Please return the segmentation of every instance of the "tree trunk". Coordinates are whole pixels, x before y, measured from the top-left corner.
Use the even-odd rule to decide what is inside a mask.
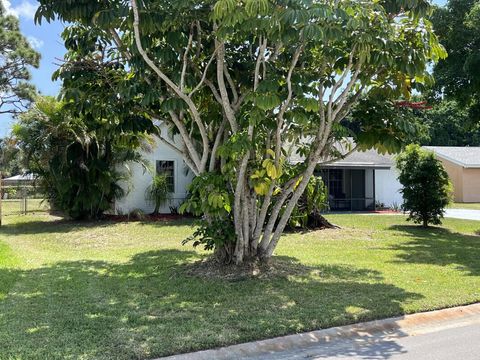
[[[322,215],[318,212],[314,212],[313,214],[309,215],[307,226],[310,229],[338,229],[341,228],[337,225],[333,224],[330,222]]]
[[[426,216],[424,219],[423,217],[423,222],[422,226],[425,228],[429,227],[428,226],[428,219]]]

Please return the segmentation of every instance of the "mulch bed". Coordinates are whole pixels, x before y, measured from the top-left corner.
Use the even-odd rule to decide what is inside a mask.
[[[105,219],[108,220],[118,222],[141,221],[159,222],[172,221],[190,219],[194,219],[194,216],[175,214],[145,214],[141,216],[117,215],[105,215]]]

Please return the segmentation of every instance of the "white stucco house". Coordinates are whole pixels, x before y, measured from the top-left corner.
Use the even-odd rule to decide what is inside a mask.
[[[131,176],[128,182],[124,182],[120,184],[127,195],[116,201],[114,206],[116,214],[127,214],[134,210],[138,209],[148,213],[154,211],[154,205],[146,200],[145,193],[153,178],[153,173],[165,173],[171,182],[172,193],[171,198],[160,210],[161,213],[170,213],[173,208],[178,208],[187,196],[187,188],[194,176],[179,154],[163,143],[157,138],[154,145],[152,147],[152,151],[146,151],[142,152],[142,157],[149,162],[152,168],[151,171],[146,171],[143,166],[137,163],[133,163],[129,164]],[[169,136],[167,127],[161,126],[162,137],[167,138]],[[181,145],[181,140],[179,135],[173,137],[172,141],[177,145]]]
[[[318,168],[316,172],[316,176],[322,176],[329,190],[331,211],[351,211],[374,210],[377,203],[390,207],[403,204],[403,200],[400,192],[401,186],[397,179],[398,173],[392,156],[380,154],[374,150],[364,152],[356,151],[343,159]],[[187,188],[194,176],[179,154],[158,139],[151,152],[142,153],[143,157],[151,163],[154,172],[167,174],[173,190],[172,196],[168,203],[159,210],[163,213],[168,213],[174,208],[178,208],[187,196]],[[130,164],[132,175],[128,183],[121,184],[127,195],[115,203],[115,212],[119,214],[125,214],[138,209],[148,213],[153,211],[154,205],[146,200],[145,193],[153,178],[152,173],[144,170],[140,164]],[[178,135],[172,139],[176,145],[181,145],[181,140]],[[161,126],[162,136],[167,136],[168,128]],[[292,157],[291,162],[301,161]]]

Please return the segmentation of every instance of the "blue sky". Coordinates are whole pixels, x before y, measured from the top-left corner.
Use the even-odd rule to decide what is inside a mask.
[[[37,7],[37,2],[33,0],[0,0],[4,5],[8,12],[16,16],[20,19],[21,30],[35,48],[42,54],[42,58],[40,68],[32,70],[33,82],[43,95],[57,95],[61,84],[51,81],[52,73],[57,69],[57,65],[63,57],[65,50],[60,34],[65,26],[59,22],[55,22],[50,24],[44,23],[40,26],[34,24],[33,18]],[[6,115],[0,115],[0,137],[7,135],[13,122],[12,118]],[[435,0],[434,2],[440,5],[445,4],[446,0]]]

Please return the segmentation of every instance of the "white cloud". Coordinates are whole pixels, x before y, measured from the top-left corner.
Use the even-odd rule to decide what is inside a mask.
[[[0,0],[4,6],[7,14],[12,15],[18,17],[23,17],[29,19],[33,19],[38,6],[34,3],[27,0],[23,0],[20,4],[16,6],[12,6],[11,1],[9,0]]]
[[[39,49],[43,47],[44,43],[44,41],[33,36],[28,36],[27,39],[30,44],[33,48],[38,50]]]

